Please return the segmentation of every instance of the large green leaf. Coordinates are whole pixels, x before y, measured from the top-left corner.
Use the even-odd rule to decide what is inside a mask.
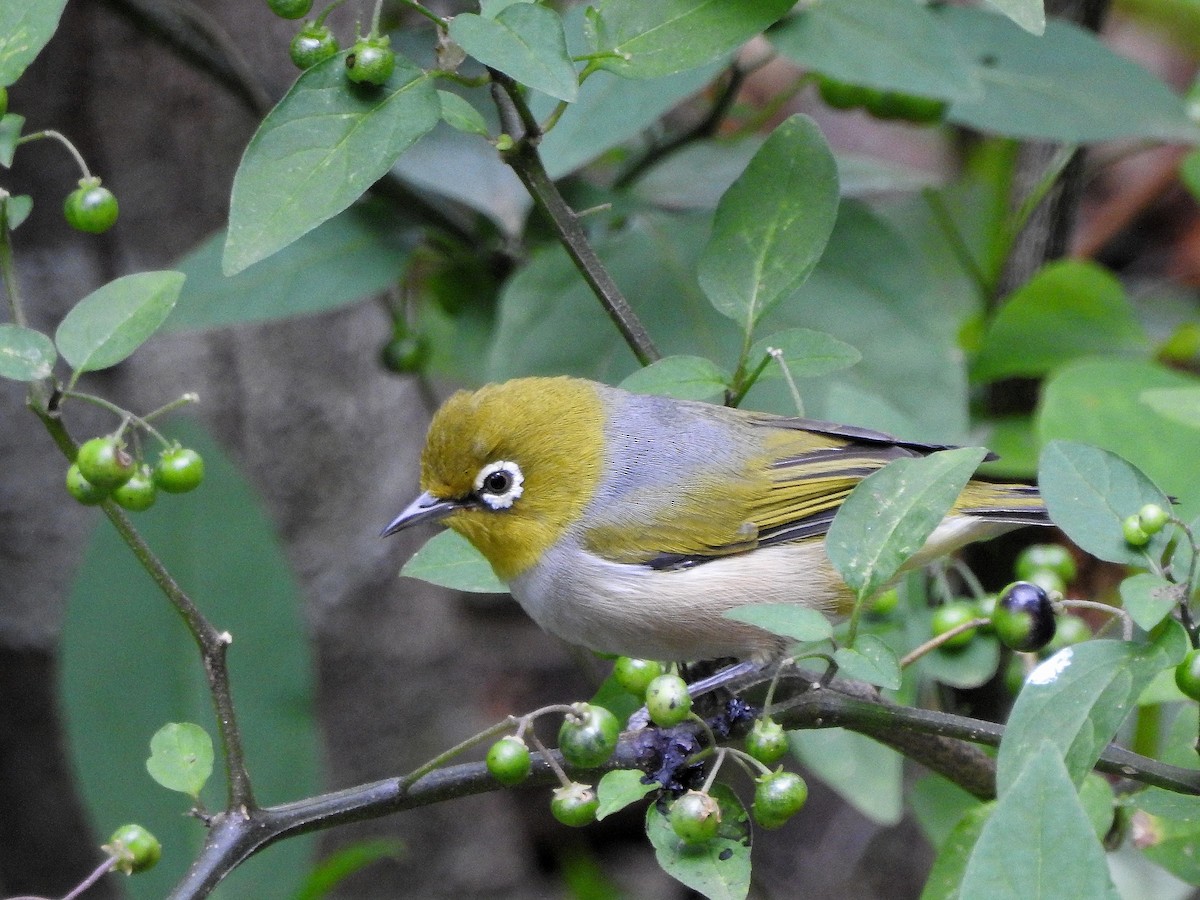
[[[60,323],[54,339],[59,351],[77,373],[100,370],[112,366],[125,359],[156,331],[173,309],[186,277],[175,270],[132,274],[113,280],[82,299]]]
[[[33,329],[5,323],[0,325],[0,377],[23,381],[34,381],[49,377],[57,357],[53,342],[45,335]]]
[[[1150,644],[1111,640],[1093,640],[1065,648],[1042,663],[1027,677],[1011,713],[998,755],[997,790],[1002,797],[1013,785],[1046,741],[1052,744],[1065,762],[1069,777],[1080,785],[1131,709],[1140,693],[1163,668],[1183,657],[1186,641],[1180,628],[1176,625],[1163,628],[1158,640]]]
[[[938,853],[919,900],[960,900],[959,888],[973,849],[995,805],[990,803],[974,806],[962,813],[945,839],[939,846]]]
[[[759,321],[777,304],[793,295],[815,267],[833,231],[839,200],[836,163],[817,124],[807,117],[797,115],[782,122],[753,157],[745,172],[725,193],[716,210],[712,235],[701,260],[698,273],[700,285],[718,311],[736,321],[745,335],[750,335]]]
[[[656,361],[649,366],[636,370],[624,379],[620,386],[627,390],[638,393],[656,394],[680,399],[699,400],[710,400],[724,394],[730,377],[708,359],[695,356],[669,356]]]
[[[924,6],[909,0],[881,3],[876,0],[820,0],[802,7],[798,13],[770,32],[769,39],[785,58],[838,80],[859,85],[948,100],[965,99],[980,95],[982,89],[967,57],[947,25]]]
[[[1148,391],[1163,389],[1194,389],[1200,386],[1200,379],[1147,361],[1123,359],[1087,359],[1071,363],[1056,371],[1044,386],[1036,424],[1042,441],[1060,438],[1091,444],[1114,452],[1135,465],[1166,493],[1178,498],[1177,514],[1189,521],[1200,515],[1200,468],[1192,463],[1196,447],[1196,430],[1156,411],[1142,400]]]
[[[223,269],[231,276],[280,249],[343,210],[386,173],[399,156],[439,121],[441,107],[430,77],[399,55],[392,75],[383,86],[353,85],[345,79],[343,53],[307,70],[278,105],[268,114],[249,144],[234,179]]]
[[[493,18],[467,13],[456,15],[449,24],[449,36],[470,55],[488,67],[501,71],[526,86],[567,102],[575,100],[578,93],[577,73],[567,51],[562,20],[555,10],[533,3],[516,3],[504,8]]]
[[[986,454],[982,448],[960,448],[935,453],[925,457],[897,459],[863,480],[848,496],[835,517],[826,538],[826,549],[830,562],[860,599],[865,599],[892,579],[906,562],[919,550],[943,519]]]
[[[782,17],[793,5],[792,0],[658,0],[650,4],[643,0],[601,0],[595,20],[592,53],[611,55],[597,59],[602,66],[629,78],[647,78],[670,74],[702,65],[732,51]]]
[[[66,0],[5,0],[0,5],[0,87],[5,87],[16,81],[56,31]]]
[[[1004,791],[978,836],[965,871],[958,896],[994,900],[1055,900],[1066,896],[1102,900],[1117,900],[1118,895],[1110,880],[1104,853],[1056,747],[1047,741],[1036,747],[1016,780]]]
[[[178,302],[164,326],[167,331],[209,328],[319,312],[343,306],[379,292],[397,281],[407,265],[417,232],[396,230],[395,217],[369,204],[360,204],[329,220],[279,252],[231,277],[221,272],[221,255],[226,233],[218,232],[178,262],[178,268],[188,277]]]
[[[401,574],[459,591],[482,593],[508,593],[508,587],[497,578],[487,560],[464,538],[455,532],[447,530],[437,534],[425,543],[402,567]]]
[[[1005,301],[987,327],[982,346],[970,369],[974,381],[990,381],[1011,376],[1040,376],[1066,361],[1088,355],[1106,353],[1112,354],[1147,355],[1151,348],[1120,283],[1109,271],[1090,261],[1067,260],[1052,263],[1040,270]]]
[[[184,814],[188,801],[156,784],[144,768],[152,736],[168,722],[196,722],[215,735],[212,705],[198,651],[176,614],[107,521],[98,521],[67,608],[63,637],[63,696],[70,747],[92,817],[104,834],[123,821],[141,822],[164,843],[160,865],[127,883],[131,897],[160,899],[180,879],[205,836],[204,828]],[[260,802],[275,803],[310,795],[317,787],[317,736],[311,714],[311,669],[299,595],[272,528],[255,501],[252,490],[221,451],[199,428],[180,421],[168,434],[203,453],[207,475],[201,488],[185,496],[161,496],[155,508],[134,517],[141,534],[213,623],[233,636],[228,659],[247,756]],[[227,897],[288,897],[307,869],[312,839],[287,840],[241,867],[229,878]],[[210,810],[224,803],[224,774],[216,774],[201,794]]]
[[[946,115],[954,123],[979,130],[1016,137],[1078,143],[1137,137],[1177,141],[1200,141],[1200,128],[1187,118],[1183,99],[1143,68],[1117,54],[1084,29],[1062,20],[1050,20],[1042,37],[1029,34],[1002,17],[971,8],[947,6],[938,11],[975,65],[976,76],[985,88],[980,98],[955,101]]]
[[[1164,550],[1169,534],[1161,531],[1144,550],[1128,546],[1121,527],[1124,519],[1138,512],[1144,504],[1153,503],[1166,508],[1169,504],[1166,496],[1135,467],[1115,454],[1093,446],[1070,441],[1056,440],[1049,443],[1042,452],[1039,465],[1039,485],[1051,518],[1080,547],[1100,559],[1135,566],[1145,566],[1147,553],[1156,556]]]
[[[1200,429],[1200,386],[1193,387],[1156,389],[1145,390],[1140,396],[1141,401],[1156,413],[1170,420],[1187,426],[1193,429]]]
[[[788,731],[790,746],[804,766],[864,815],[876,823],[890,825],[899,822],[903,813],[902,792],[903,785],[902,758],[897,752],[863,735],[840,728]]]

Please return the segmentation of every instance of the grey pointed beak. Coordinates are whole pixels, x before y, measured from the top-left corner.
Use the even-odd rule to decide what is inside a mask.
[[[459,501],[438,499],[428,492],[423,492],[384,528],[380,536],[385,537],[411,526],[426,522],[437,522],[463,505]]]

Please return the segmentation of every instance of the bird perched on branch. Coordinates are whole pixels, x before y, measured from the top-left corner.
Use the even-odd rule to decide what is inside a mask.
[[[848,612],[854,598],[826,559],[823,539],[839,507],[858,482],[896,458],[926,455],[944,447],[904,441],[866,429],[632,393],[579,378],[521,378],[451,395],[432,420],[422,458],[420,495],[384,529],[385,536],[423,522],[440,522],[463,535],[483,554],[517,601],[541,627],[571,643],[604,652],[655,659],[768,658],[782,650],[781,638],[723,616],[726,611],[751,603],[794,603],[836,614]],[[920,565],[965,544],[1023,525],[1048,523],[1041,499],[1034,487],[972,480],[909,567]]]

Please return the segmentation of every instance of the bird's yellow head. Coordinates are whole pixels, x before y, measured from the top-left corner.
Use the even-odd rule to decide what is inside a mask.
[[[486,386],[474,392],[461,391],[451,396],[433,417],[422,456],[421,487],[425,493],[388,527],[386,534],[419,522],[439,519],[466,538],[489,560],[500,579],[509,580],[531,567],[578,517],[596,492],[603,462],[605,417],[601,399],[593,383],[573,378],[526,378]]]

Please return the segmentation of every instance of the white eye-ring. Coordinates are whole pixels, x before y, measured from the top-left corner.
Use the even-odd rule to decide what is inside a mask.
[[[524,478],[520,468],[517,463],[510,461],[497,461],[486,465],[477,474],[474,485],[479,498],[493,510],[506,509],[512,506],[515,500],[522,495]]]

